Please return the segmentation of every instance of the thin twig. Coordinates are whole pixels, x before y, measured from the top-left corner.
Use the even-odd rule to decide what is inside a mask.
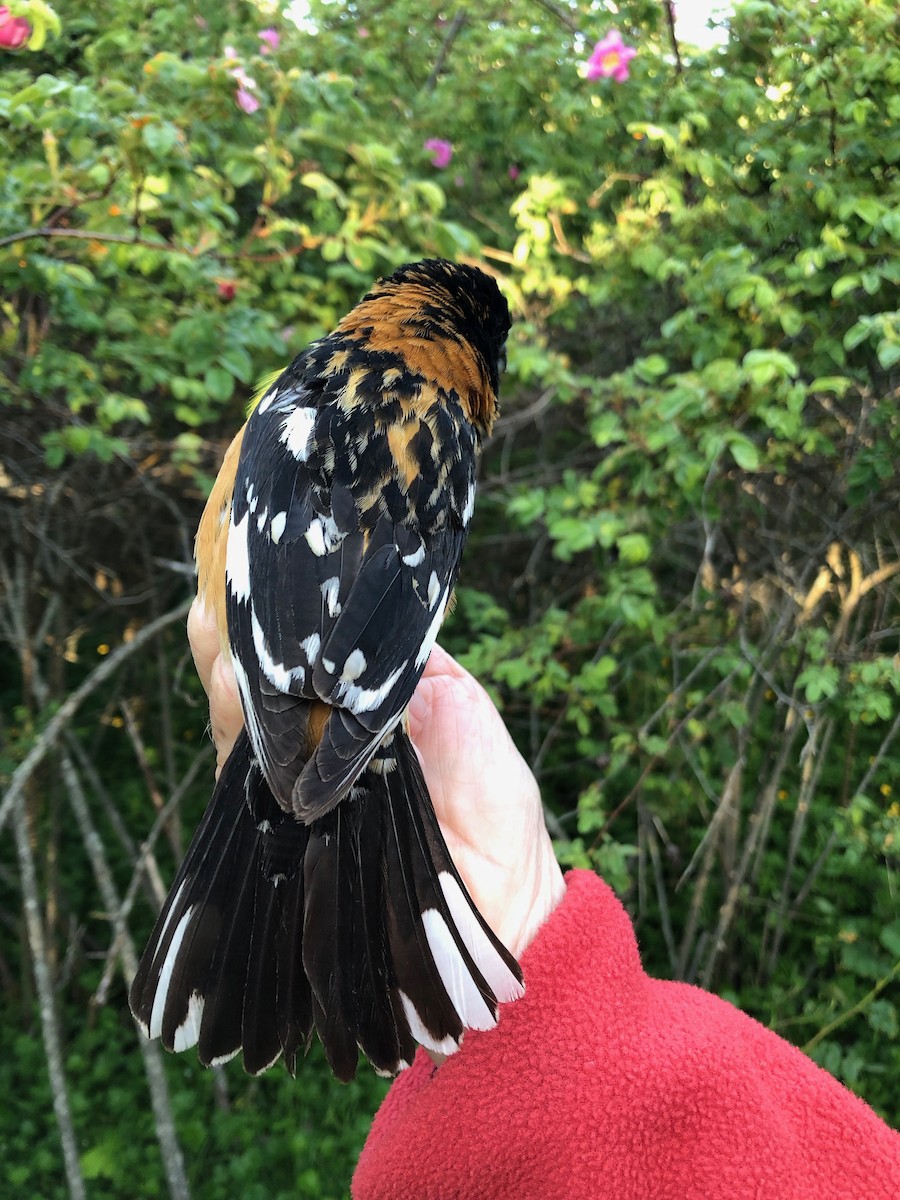
[[[425,93],[433,91],[443,71],[452,46],[462,29],[467,19],[464,9],[460,8],[453,17],[444,39],[436,61],[422,89]]]
[[[675,59],[675,63],[676,75],[683,76],[683,65],[676,31],[675,8],[674,0],[663,0],[663,5],[668,27],[671,46]]]
[[[537,4],[552,16],[572,33],[577,35],[579,31],[577,26],[568,15],[559,9],[548,0],[534,0]]]
[[[898,961],[887,976],[878,981],[868,993],[857,1002],[817,1032],[801,1049],[808,1055],[816,1045],[847,1021],[864,1011],[869,1005],[894,979],[900,972],[900,961]]]

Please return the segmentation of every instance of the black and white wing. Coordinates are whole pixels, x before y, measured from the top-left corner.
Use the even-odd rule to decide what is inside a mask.
[[[248,730],[263,770],[279,803],[308,821],[330,809],[346,792],[401,716],[428,660],[455,583],[474,496],[474,446],[460,450],[460,438],[473,437],[464,420],[454,421],[443,402],[435,405],[430,421],[413,418],[399,463],[373,406],[348,406],[306,386],[276,384],[248,421],[233,498],[226,564],[229,634]]]

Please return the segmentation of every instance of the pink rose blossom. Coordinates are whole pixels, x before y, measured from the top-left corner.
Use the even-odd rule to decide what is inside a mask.
[[[247,114],[251,114],[258,110],[260,106],[260,102],[248,91],[241,87],[239,87],[236,93],[236,101],[239,107]]]
[[[240,87],[249,90],[254,90],[256,87],[256,82],[248,74],[243,67],[239,66],[228,70],[231,77],[235,79]]]
[[[611,78],[618,83],[625,82],[629,77],[628,62],[637,55],[637,50],[624,44],[621,34],[616,30],[611,30],[601,41],[597,42],[583,72],[590,82],[602,78]]]
[[[235,97],[236,102],[243,112],[251,114],[258,110],[261,102],[252,94],[257,88],[256,82],[239,62],[237,52],[232,45],[224,45],[223,52],[225,59],[236,63],[237,65],[226,67],[227,74],[233,78],[238,85]]]
[[[259,32],[258,37],[262,43],[261,47],[261,51],[264,55],[275,51],[279,48],[280,42],[280,35],[274,27],[269,27]]]
[[[30,23],[25,19],[12,16],[8,7],[4,5],[0,7],[0,49],[19,49],[30,36],[32,31]]]
[[[431,162],[433,166],[439,169],[445,169],[449,164],[453,156],[453,148],[452,143],[444,139],[432,138],[424,142],[423,148],[431,153]]]

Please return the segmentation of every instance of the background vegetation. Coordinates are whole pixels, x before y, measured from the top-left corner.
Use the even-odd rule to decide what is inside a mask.
[[[190,545],[203,498],[255,382],[331,327],[375,277],[407,259],[437,254],[481,262],[497,274],[516,312],[502,422],[486,456],[476,525],[447,642],[491,688],[541,783],[562,862],[599,869],[633,912],[648,969],[715,989],[802,1047],[895,1123],[900,1121],[898,1012],[900,807],[894,792],[900,759],[898,291],[900,59],[892,0],[752,0],[739,4],[712,50],[679,43],[665,0],[485,0],[481,4],[314,0],[298,26],[272,3],[73,0],[11,4],[36,30],[30,45],[0,52],[1,771],[9,787],[0,807],[0,1192],[25,1196],[340,1197],[383,1086],[366,1073],[348,1089],[331,1082],[316,1051],[294,1082],[281,1070],[251,1081],[236,1063],[211,1073],[138,1040],[126,1009],[126,979],[209,790],[212,766],[201,691],[186,656],[183,618],[191,591]],[[635,50],[627,78],[586,78],[579,66],[613,29]]]

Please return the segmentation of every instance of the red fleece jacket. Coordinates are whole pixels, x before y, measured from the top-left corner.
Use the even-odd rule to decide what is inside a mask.
[[[900,1196],[900,1138],[873,1111],[792,1046],[726,1002],[693,986],[650,979],[643,971],[629,917],[610,889],[592,873],[574,870],[567,877],[567,896],[522,957],[527,989],[524,999],[504,1007],[498,1028],[486,1033],[468,1031],[463,1048],[436,1070],[423,1050],[394,1084],[377,1115],[353,1178],[354,1200],[589,1200],[898,1200]]]

